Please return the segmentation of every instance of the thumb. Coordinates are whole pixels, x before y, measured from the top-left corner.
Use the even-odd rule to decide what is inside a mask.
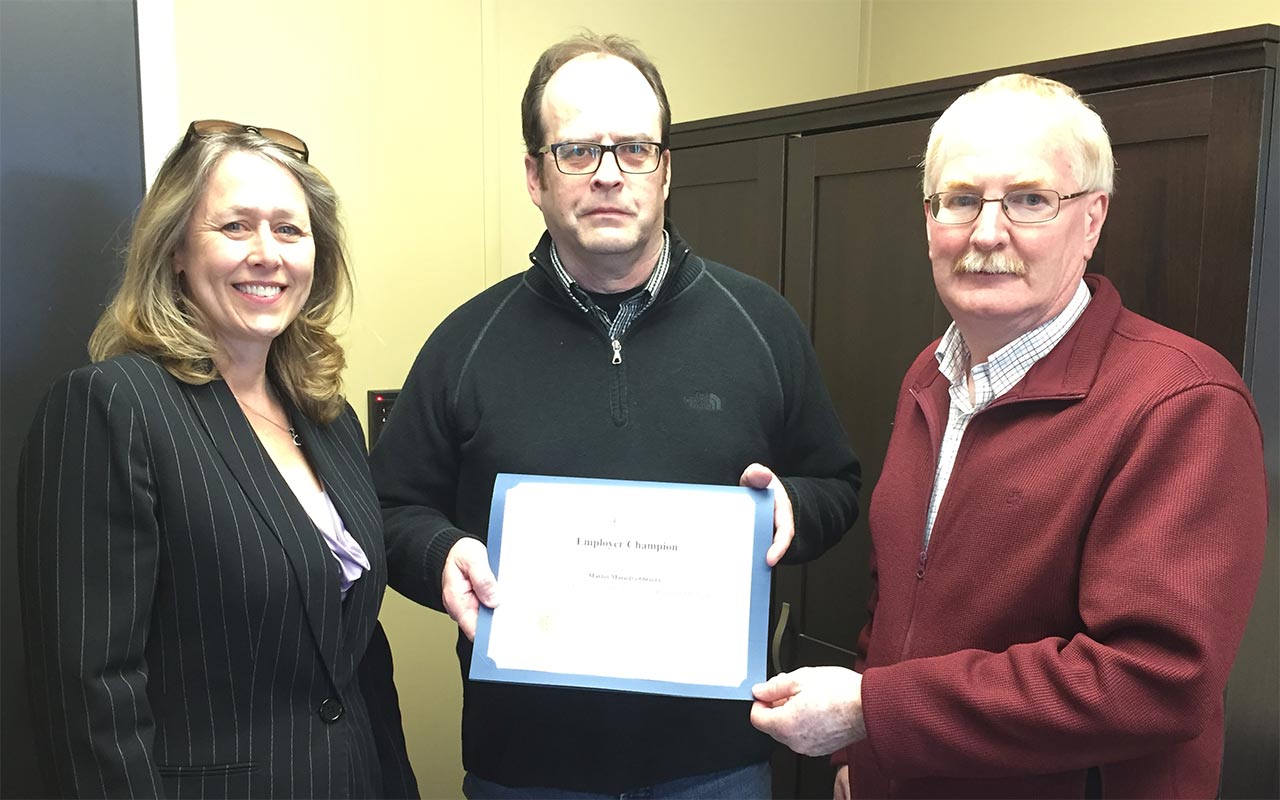
[[[474,559],[468,558],[463,566],[472,589],[478,600],[484,605],[491,608],[498,606],[498,586],[496,578],[486,558]]]
[[[752,691],[754,698],[762,703],[773,704],[785,700],[795,695],[799,689],[794,677],[787,673],[780,673],[764,683],[753,686]]]
[[[752,463],[745,469],[740,478],[740,486],[757,489],[761,489],[768,488],[774,477],[774,473],[766,467],[758,463]]]

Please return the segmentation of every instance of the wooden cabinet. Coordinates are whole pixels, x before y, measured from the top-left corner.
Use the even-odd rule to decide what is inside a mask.
[[[934,291],[927,254],[919,166],[932,122],[955,97],[997,73],[1023,71],[1055,77],[1079,90],[1104,118],[1118,161],[1116,194],[1091,268],[1114,281],[1129,308],[1213,345],[1241,371],[1258,401],[1266,433],[1271,499],[1268,564],[1229,689],[1223,794],[1226,798],[1278,795],[1278,668],[1277,497],[1276,349],[1280,261],[1276,81],[1280,28],[1256,27],[987,72],[673,127],[671,218],[698,252],[744,270],[780,288],[809,327],[833,400],[864,466],[863,517],[837,547],[811,564],[779,569],[775,577],[775,622],[786,608],[786,627],[776,646],[783,670],[811,664],[851,664],[857,633],[866,618],[868,533],[864,516],[888,441],[899,383],[912,358],[950,323]],[[777,797],[830,797],[831,772],[825,761],[782,754],[774,761]]]
[[[671,204],[683,236],[692,241],[716,242],[723,261],[781,290],[782,272],[782,246],[786,144],[786,137],[777,136],[742,142],[731,142],[699,148],[673,156]]]

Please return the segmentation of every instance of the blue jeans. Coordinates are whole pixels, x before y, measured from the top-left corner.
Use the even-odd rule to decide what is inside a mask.
[[[465,775],[462,787],[467,800],[727,800],[767,800],[772,796],[770,763],[762,762],[750,766],[683,778],[623,792],[615,795],[573,791],[544,787],[509,787],[483,779],[471,773]]]

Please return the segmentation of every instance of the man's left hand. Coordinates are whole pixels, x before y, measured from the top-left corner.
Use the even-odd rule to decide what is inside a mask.
[[[861,688],[862,676],[858,673],[841,667],[825,666],[802,668],[791,673],[780,673],[767,682],[753,687],[754,703],[750,713],[750,720],[754,726],[800,754],[812,756],[827,755],[866,737],[865,723],[862,715]]]
[[[745,469],[740,479],[740,486],[757,489],[774,488],[774,533],[773,542],[766,554],[766,562],[771,567],[775,566],[787,551],[794,537],[795,531],[793,508],[789,497],[779,478],[768,468],[758,463],[753,463]]]

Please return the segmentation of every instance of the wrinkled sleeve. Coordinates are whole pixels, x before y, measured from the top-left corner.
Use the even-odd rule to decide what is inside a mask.
[[[144,423],[124,389],[106,379],[98,369],[86,367],[56,382],[33,421],[20,464],[18,538],[27,671],[37,735],[61,793],[67,796],[155,797],[162,791],[153,753],[154,723],[148,700],[145,649],[157,577],[158,528]]]
[[[466,534],[454,525],[460,455],[451,397],[456,381],[450,378],[446,348],[439,344],[439,331],[427,341],[414,364],[387,423],[371,454],[370,464],[383,515],[389,585],[413,601],[442,612],[442,572],[447,555],[454,544]]]
[[[791,499],[796,528],[795,538],[782,561],[788,564],[803,563],[821,555],[837,543],[858,518],[858,496],[861,486],[861,467],[836,413],[807,333],[790,307],[786,305],[785,330],[775,350],[784,391],[785,432],[782,438],[782,457],[773,468]]]

